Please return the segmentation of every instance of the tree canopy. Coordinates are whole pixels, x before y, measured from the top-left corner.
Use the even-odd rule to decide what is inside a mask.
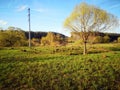
[[[83,3],[80,4],[75,7],[73,11],[67,19],[65,20],[64,25],[66,27],[70,30],[74,32],[81,32],[80,35],[84,44],[84,50],[83,54],[86,54],[86,45],[88,38],[89,37],[91,32],[98,31],[109,30],[115,27],[118,23],[118,22],[117,18],[113,15],[109,13],[104,10],[101,9],[97,7],[92,5],[88,5],[88,4],[83,2]]]
[[[5,45],[5,47],[12,46],[22,46],[26,45],[27,41],[26,43],[26,37],[23,31],[16,30],[8,29],[10,30],[6,30],[0,31],[0,46],[4,47]]]

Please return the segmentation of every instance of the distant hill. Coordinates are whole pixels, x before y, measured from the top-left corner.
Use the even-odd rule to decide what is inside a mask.
[[[110,42],[114,42],[112,41],[117,40],[118,37],[120,37],[120,34],[116,33],[107,33],[99,32],[95,32],[96,36],[103,36],[108,35],[110,38]],[[37,38],[41,39],[41,38],[46,36],[48,32],[35,32],[31,31],[31,38]],[[55,34],[55,35],[58,34],[63,38],[68,38],[68,37],[60,33],[55,32],[51,32]],[[25,30],[25,35],[27,38],[28,40],[29,36],[29,32],[26,32]]]
[[[41,39],[41,38],[46,36],[48,32],[33,32],[32,30],[31,34],[31,38],[37,38]],[[63,38],[67,38],[68,37],[64,35],[56,32],[51,32],[55,34],[55,35],[58,34]],[[25,36],[26,36],[28,40],[29,37],[29,32],[25,32]]]

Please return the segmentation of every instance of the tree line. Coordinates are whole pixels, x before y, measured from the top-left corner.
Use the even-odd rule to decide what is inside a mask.
[[[16,27],[10,26],[12,27],[9,27],[5,30],[1,29],[0,32],[0,47],[9,47],[24,46],[28,46],[28,32]],[[48,46],[47,45],[55,46],[64,45],[66,44],[66,40],[67,36],[64,35],[59,33],[53,32],[33,32],[32,30],[31,35],[31,42],[32,46],[37,46],[42,45],[46,46],[44,45]]]
[[[81,33],[79,32],[80,33],[76,32],[71,32],[71,36],[69,37],[66,36],[62,34],[53,32],[33,32],[32,30],[31,35],[31,40],[32,46],[41,46],[39,45],[46,46],[57,46],[66,45],[72,43],[74,43],[78,45],[84,44],[82,42],[82,39],[79,34]],[[19,28],[13,27],[8,27],[8,29],[4,30],[0,30],[0,47],[13,47],[24,46],[28,46],[28,32],[25,31]],[[93,44],[100,43],[118,42],[120,43],[120,34],[110,33],[93,32],[89,37],[87,43]]]
[[[24,31],[23,31],[19,28],[12,27],[8,27],[8,29],[6,30],[0,30],[0,45],[1,47],[5,47],[18,46],[26,46],[27,44],[26,40],[27,41],[26,35],[25,37]]]

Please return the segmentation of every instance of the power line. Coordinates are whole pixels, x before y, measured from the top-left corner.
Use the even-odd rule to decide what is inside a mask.
[[[31,30],[30,17],[30,8],[28,8],[28,16],[29,28],[29,47],[31,47]]]

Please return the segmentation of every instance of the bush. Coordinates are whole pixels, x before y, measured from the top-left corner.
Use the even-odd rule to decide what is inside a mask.
[[[103,41],[104,41],[102,36],[96,36],[94,42],[95,43],[103,43]]]
[[[118,37],[117,42],[120,43],[120,37]]]
[[[41,45],[45,45],[58,46],[63,43],[64,39],[58,34],[57,35],[51,32],[48,32],[47,36],[46,37],[42,37],[41,41]]]
[[[22,46],[26,45],[26,40],[25,33],[21,31],[15,30],[7,30],[0,32],[0,45],[1,47],[5,47],[18,46]]]
[[[110,37],[107,35],[103,37],[104,43],[109,43],[110,41]]]

